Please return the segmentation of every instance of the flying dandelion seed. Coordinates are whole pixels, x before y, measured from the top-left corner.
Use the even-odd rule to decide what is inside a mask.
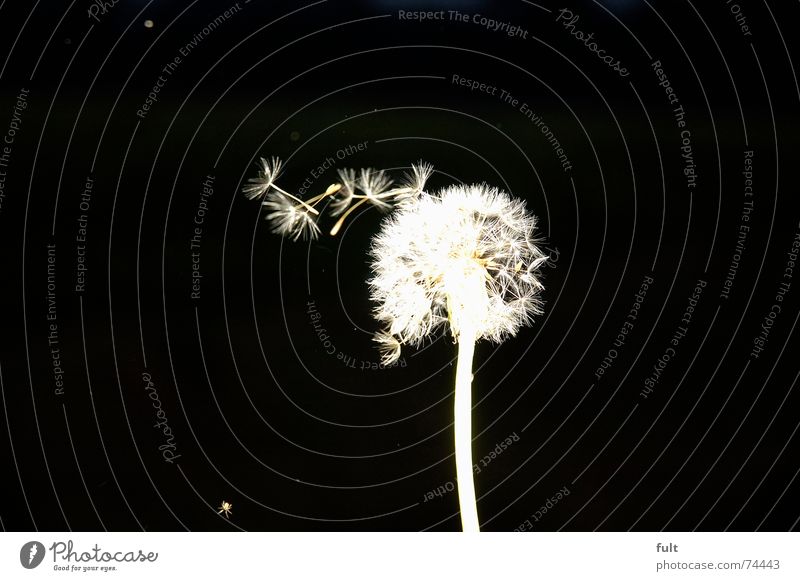
[[[339,194],[330,204],[330,208],[332,216],[337,216],[343,213],[351,204],[357,192],[356,183],[356,175],[354,170],[350,169],[339,169],[338,173],[342,187],[341,188]]]
[[[249,184],[242,189],[248,199],[254,199],[263,196],[272,189],[273,185],[281,170],[281,160],[274,156],[271,161],[261,158],[261,168],[257,177],[248,179]]]
[[[267,210],[265,217],[271,224],[273,232],[290,238],[294,241],[305,239],[316,240],[320,231],[317,222],[320,212],[317,208],[324,200],[329,200],[330,214],[339,218],[330,231],[330,235],[336,235],[349,215],[367,202],[385,212],[418,195],[424,187],[425,181],[432,171],[431,165],[421,164],[413,167],[412,173],[407,175],[405,184],[397,188],[391,188],[392,181],[383,170],[363,169],[357,174],[353,169],[342,169],[338,171],[340,183],[331,184],[323,193],[305,200],[279,187],[276,182],[282,170],[282,163],[279,158],[273,157],[269,160],[260,157],[260,167],[257,177],[249,178],[242,190],[248,199],[262,199],[262,204]]]

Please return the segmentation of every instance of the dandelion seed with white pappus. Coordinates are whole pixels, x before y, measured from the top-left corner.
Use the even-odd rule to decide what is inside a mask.
[[[340,182],[330,185],[324,193],[305,200],[281,188],[276,182],[283,165],[278,157],[273,157],[269,160],[260,157],[260,167],[257,177],[248,179],[248,183],[241,190],[250,199],[263,198],[262,204],[269,210],[264,217],[272,223],[272,231],[296,241],[301,238],[314,240],[318,237],[319,229],[317,222],[320,212],[316,207],[324,200],[330,198],[329,214],[340,217],[330,231],[331,236],[337,234],[347,217],[359,207],[368,203],[384,211],[388,211],[406,199],[418,195],[433,168],[426,164],[415,165],[402,187],[391,189],[392,181],[384,171],[369,168],[360,170],[358,174],[353,169],[338,169]]]
[[[381,211],[388,212],[410,195],[410,188],[404,187],[390,189],[393,182],[384,171],[369,168],[360,170],[357,180],[353,170],[341,170],[339,174],[342,181],[342,188],[343,196],[338,200],[334,200],[334,215],[342,214],[329,233],[332,235],[337,234],[347,217],[364,204],[370,203]],[[361,194],[354,193],[361,190]],[[358,202],[352,203],[353,199]]]
[[[331,215],[337,216],[344,212],[351,204],[356,194],[356,177],[354,169],[338,169],[338,173],[341,185],[339,193],[334,200],[330,202]]]
[[[398,203],[398,205],[417,198],[425,189],[425,185],[433,170],[433,165],[420,161],[412,166],[412,171],[406,173],[401,187],[395,199]]]
[[[392,184],[392,180],[382,171],[367,168],[360,171],[359,182],[359,187],[369,201],[382,210],[387,210],[391,208],[391,203],[385,200],[381,199],[383,195]]]
[[[317,238],[319,233],[319,228],[316,222],[319,212],[314,206],[327,197],[336,194],[341,187],[341,184],[332,184],[324,193],[305,201],[278,186],[275,182],[281,170],[281,160],[274,156],[270,161],[260,157],[261,168],[257,177],[248,179],[249,183],[242,188],[243,193],[250,199],[263,198],[262,205],[268,210],[264,217],[271,223],[272,231],[296,241],[300,238],[313,240]]]
[[[273,185],[279,174],[281,169],[281,161],[276,157],[272,157],[271,162],[264,158],[260,158],[261,168],[257,177],[248,179],[249,185],[244,186],[243,191],[248,199],[254,199],[263,196],[272,189]]]
[[[272,231],[281,235],[290,237],[294,242],[300,238],[307,239],[316,239],[319,233],[319,229],[313,216],[308,210],[297,204],[279,192],[271,192],[262,204],[268,211],[265,218],[271,223]]]

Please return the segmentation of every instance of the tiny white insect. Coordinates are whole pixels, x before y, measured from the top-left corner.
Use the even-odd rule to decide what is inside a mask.
[[[224,513],[227,518],[230,518],[230,514],[232,513],[232,504],[228,502],[223,500],[220,507],[219,508],[218,514],[220,514]]]

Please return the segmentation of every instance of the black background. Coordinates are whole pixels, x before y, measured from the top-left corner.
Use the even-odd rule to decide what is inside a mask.
[[[3,530],[459,530],[457,495],[427,495],[454,480],[451,407],[456,348],[445,334],[421,350],[405,349],[401,368],[360,369],[378,360],[367,288],[369,240],[382,219],[373,209],[356,214],[337,237],[296,244],[270,233],[258,206],[239,193],[259,156],[283,158],[282,187],[294,190],[329,156],[341,167],[382,167],[396,175],[420,158],[437,168],[429,187],[486,181],[527,200],[554,261],[545,271],[545,315],[502,346],[479,342],[475,362],[473,429],[476,462],[513,433],[519,439],[475,475],[482,530],[793,530],[799,520],[797,334],[799,280],[792,280],[759,358],[750,353],[775,299],[800,222],[796,174],[800,93],[792,62],[800,60],[794,26],[800,19],[800,4],[775,0],[738,2],[752,35],[743,34],[726,0],[538,2],[251,1],[203,38],[180,63],[143,119],[136,115],[165,65],[233,3],[121,1],[93,20],[81,2],[0,2],[0,130],[7,134],[20,90],[30,90],[10,153],[0,215],[3,266],[0,447],[4,495],[0,510]],[[679,127],[651,63],[659,59],[685,112],[697,174],[696,187],[687,188]],[[649,398],[639,395],[679,324],[698,279],[707,281],[688,330]],[[56,393],[48,331],[48,244],[55,244],[57,325],[65,392]],[[744,151],[753,151],[754,206],[728,299],[721,296],[742,225]],[[200,245],[201,299],[191,299],[191,236],[204,179],[215,176]],[[654,278],[633,329],[603,377],[596,376],[646,276]],[[562,7],[581,17],[575,25],[628,68],[626,78],[606,66],[556,19]],[[151,377],[175,438],[177,461],[166,463],[143,373]],[[75,292],[79,214],[88,214],[86,289]],[[470,22],[403,20],[398,10],[457,10],[469,15]],[[519,109],[523,102],[546,122],[572,163],[565,172],[545,135]],[[476,14],[521,26],[527,38],[511,37],[470,20]],[[335,352],[330,355],[311,325],[307,303],[312,300]],[[499,87],[495,96],[455,85],[453,74]],[[79,207],[87,176],[95,181],[88,213]],[[362,141],[367,148],[340,161],[335,152]],[[309,191],[320,192],[336,178],[331,167]],[[230,521],[216,512],[223,499],[234,504]],[[569,492],[543,513],[537,511],[566,486]],[[498,98],[502,88],[520,100],[516,107]]]

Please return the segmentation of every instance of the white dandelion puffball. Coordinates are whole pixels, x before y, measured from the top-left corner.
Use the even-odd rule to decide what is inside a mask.
[[[452,186],[433,194],[422,192],[406,200],[385,220],[381,230],[374,238],[371,250],[373,277],[369,282],[377,319],[385,324],[385,331],[376,335],[386,365],[398,359],[402,344],[420,345],[424,338],[448,321],[455,341],[487,339],[498,343],[532,322],[534,315],[541,313],[539,268],[548,258],[537,245],[535,236],[536,218],[526,210],[525,203],[495,188],[481,185]]]

